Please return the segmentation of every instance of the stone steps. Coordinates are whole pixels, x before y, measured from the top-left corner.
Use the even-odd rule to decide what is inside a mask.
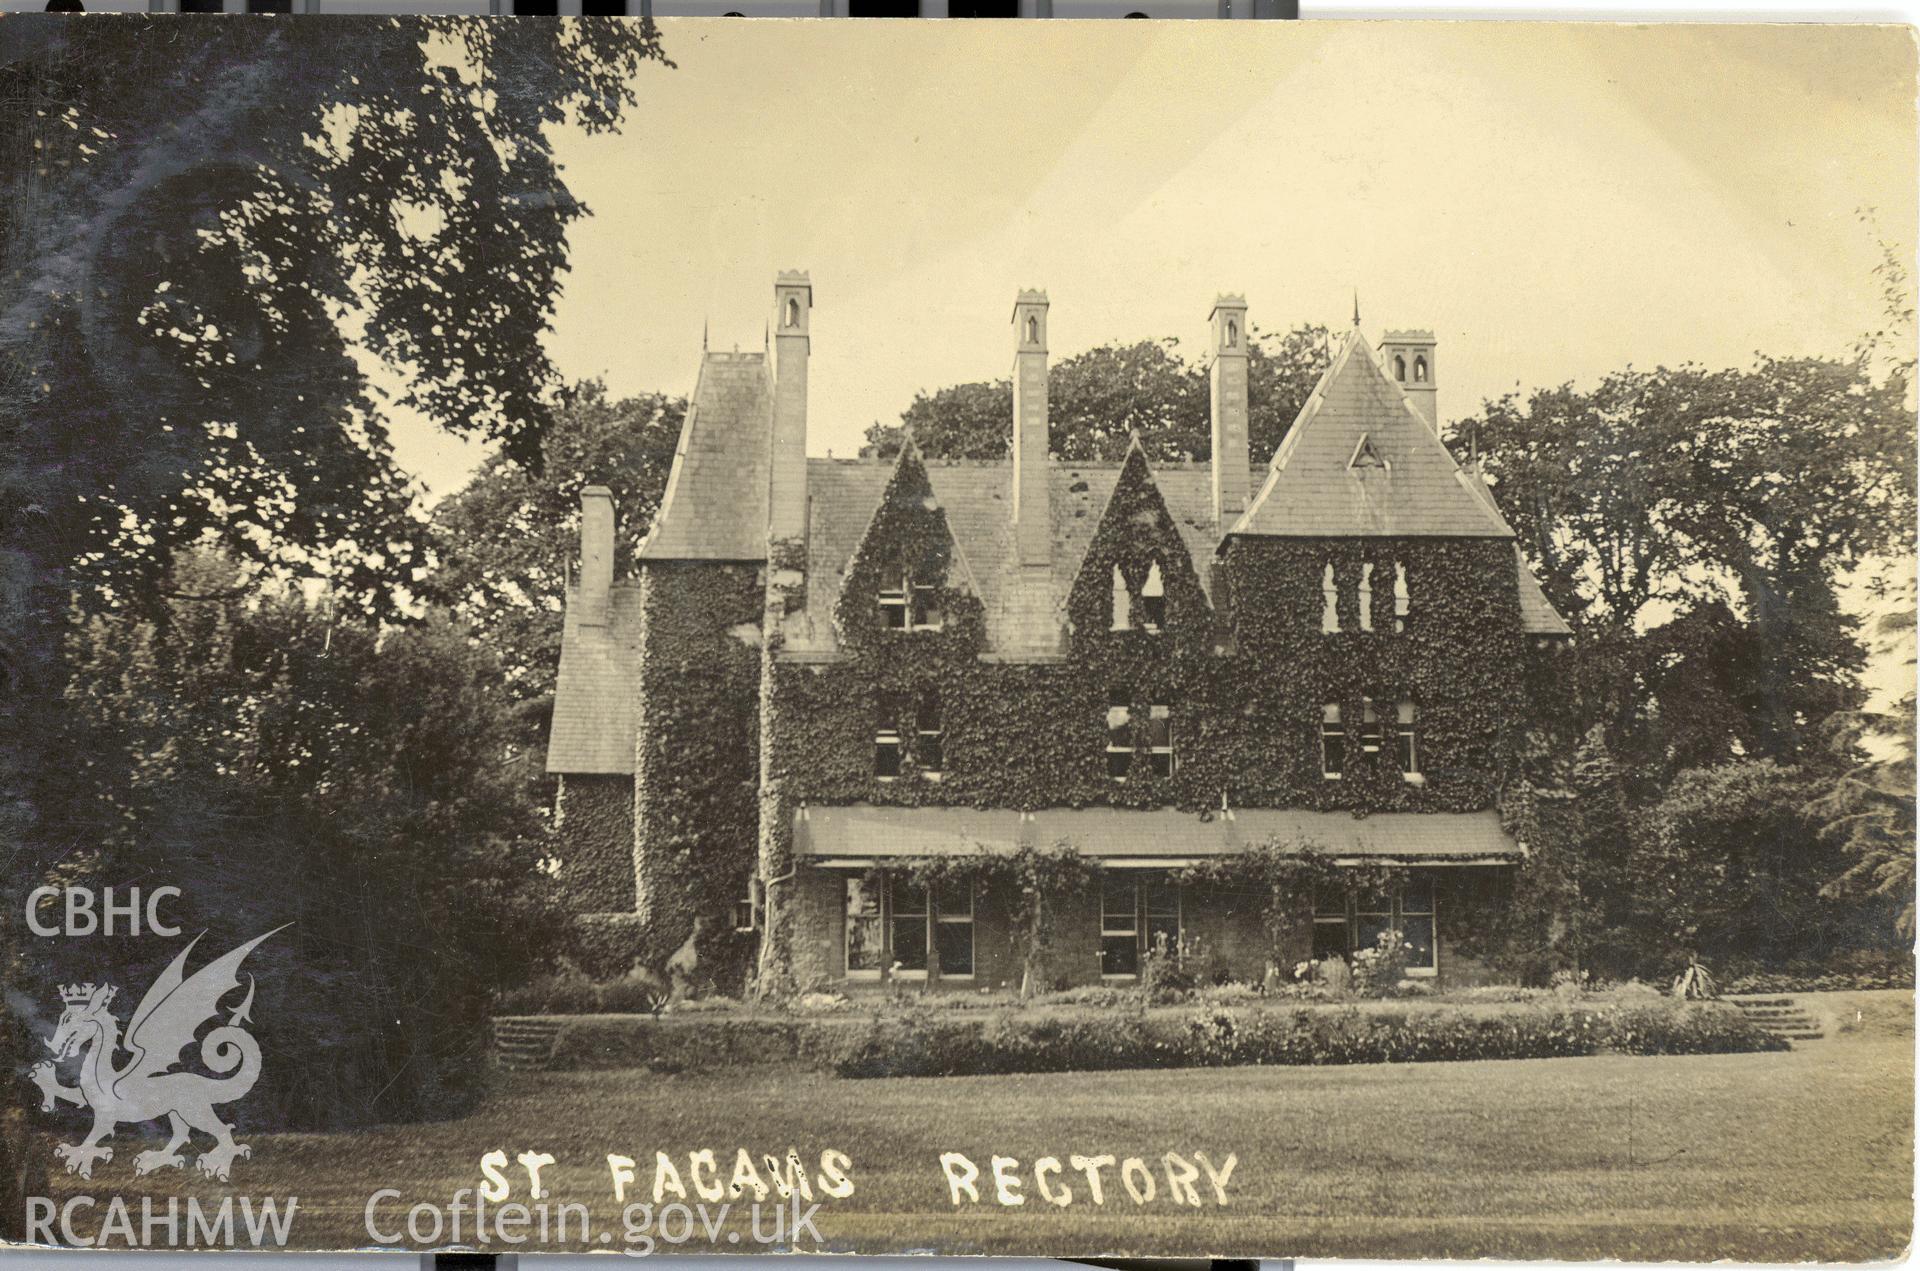
[[[1770,1033],[1791,1042],[1820,1040],[1825,1036],[1821,1023],[1790,997],[1729,998],[1755,1025]]]
[[[506,1071],[541,1071],[547,1068],[551,1060],[553,1047],[561,1026],[553,1021],[518,1019],[496,1019],[492,1025],[493,1058],[496,1066]]]

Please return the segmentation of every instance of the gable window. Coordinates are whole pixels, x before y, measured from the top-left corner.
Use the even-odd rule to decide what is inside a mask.
[[[1408,976],[1415,977],[1433,976],[1437,970],[1434,890],[1431,878],[1416,874],[1395,890],[1351,890],[1337,886],[1322,889],[1316,894],[1312,950],[1314,958],[1345,957],[1362,950],[1377,948],[1381,932],[1397,929],[1409,948]]]
[[[1152,704],[1149,711],[1148,730],[1148,750],[1151,769],[1157,777],[1171,777],[1174,773],[1176,763],[1169,705]]]
[[[1407,573],[1404,563],[1395,562],[1394,596],[1395,630],[1399,634],[1405,632],[1410,611],[1410,596]]]
[[[1399,766],[1405,780],[1412,784],[1422,784],[1424,780],[1419,768],[1419,755],[1416,740],[1416,707],[1413,701],[1400,701],[1397,707],[1397,737]]]
[[[919,699],[916,720],[914,758],[922,776],[932,780],[939,780],[944,773],[943,729],[940,698],[937,690],[925,690]]]
[[[1129,630],[1131,625],[1131,593],[1117,564],[1112,572],[1112,616],[1111,629],[1116,631]]]
[[[901,728],[902,705],[898,696],[890,693],[879,696],[877,708],[874,773],[880,780],[893,780],[901,774],[903,756],[903,742]]]
[[[876,877],[848,877],[845,882],[845,969],[849,979],[879,979],[890,967],[898,979],[927,979],[931,965],[938,978],[971,978],[974,973],[974,897],[971,882],[959,881],[933,889],[902,876],[882,873]]]
[[[882,581],[878,599],[883,628],[894,630],[938,630],[942,625],[942,613],[937,609],[934,583],[903,564]]]
[[[1130,697],[1124,690],[1110,692],[1107,713],[1107,769],[1109,777],[1115,781],[1124,781],[1132,764],[1134,745]]]
[[[1101,970],[1104,980],[1136,978],[1146,955],[1157,951],[1165,956],[1179,956],[1182,928],[1180,887],[1163,871],[1106,870],[1102,875]]]
[[[1374,566],[1370,563],[1362,564],[1358,594],[1359,598],[1359,626],[1362,631],[1373,631],[1372,612],[1372,594],[1371,577]]]
[[[1328,780],[1339,780],[1342,774],[1345,756],[1345,731],[1341,716],[1341,709],[1338,704],[1328,703],[1323,708],[1323,718],[1321,728],[1321,750],[1323,777]]]
[[[1154,561],[1151,565],[1141,593],[1141,626],[1148,634],[1158,634],[1164,628],[1166,616],[1166,605],[1163,582],[1158,564]]]
[[[1337,596],[1337,586],[1334,566],[1330,562],[1324,568],[1322,581],[1323,607],[1321,618],[1321,629],[1323,633],[1337,633],[1339,629],[1339,622]]]
[[[1360,729],[1360,742],[1363,753],[1369,755],[1379,755],[1383,745],[1383,729],[1372,698],[1362,698],[1363,711]]]

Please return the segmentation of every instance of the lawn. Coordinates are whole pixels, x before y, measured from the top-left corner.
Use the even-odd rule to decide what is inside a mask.
[[[1253,1068],[851,1082],[786,1066],[665,1077],[634,1070],[503,1076],[484,1108],[462,1121],[335,1135],[257,1135],[231,1190],[301,1198],[293,1243],[310,1249],[367,1245],[365,1199],[380,1186],[403,1192],[384,1212],[396,1227],[413,1200],[438,1202],[480,1182],[479,1158],[490,1149],[551,1152],[549,1202],[583,1201],[600,1224],[619,1225],[604,1158],[612,1152],[636,1159],[639,1181],[627,1200],[647,1199],[656,1149],[678,1157],[709,1147],[727,1169],[737,1148],[816,1159],[831,1147],[850,1156],[854,1195],[825,1203],[814,1221],[830,1246],[869,1252],[1504,1258],[1781,1261],[1894,1259],[1911,1236],[1913,1127],[1912,994],[1835,994],[1817,1005],[1841,1030],[1791,1053],[1662,1058],[1625,1057],[1326,1068]],[[1081,1173],[1064,1171],[1074,1203],[1055,1208],[1036,1195],[1030,1167],[1039,1156],[1141,1156],[1158,1174],[1167,1151],[1239,1159],[1221,1209],[1201,1179],[1202,1210],[1171,1204],[1163,1175],[1154,1201],[1136,1206],[1108,1172],[1104,1206],[1091,1205]],[[91,1183],[56,1175],[55,1192],[137,1196],[158,1178],[133,1179],[126,1140]],[[940,1153],[962,1152],[980,1166],[982,1204],[951,1204]],[[989,1160],[1016,1157],[1027,1203],[1015,1209],[995,1204]],[[171,1173],[156,1187],[217,1198],[231,1189]],[[525,1199],[524,1173],[511,1167],[516,1199]]]

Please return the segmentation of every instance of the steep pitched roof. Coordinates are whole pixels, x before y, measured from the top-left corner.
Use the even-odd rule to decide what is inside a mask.
[[[1294,421],[1250,507],[1228,532],[1235,534],[1300,537],[1511,537],[1513,532],[1491,502],[1481,500],[1442,441],[1379,364],[1372,347],[1354,330]],[[1377,462],[1354,462],[1370,453]]]
[[[662,502],[653,526],[637,553],[640,560],[762,560],[766,557],[772,386],[765,353],[705,352]]]
[[[570,588],[566,603],[561,654],[546,760],[546,772],[572,774],[630,774],[634,767],[635,727],[635,685],[637,681],[641,624],[640,588],[630,584],[616,584],[610,589],[606,626],[583,626],[579,621],[580,608],[575,590]]]

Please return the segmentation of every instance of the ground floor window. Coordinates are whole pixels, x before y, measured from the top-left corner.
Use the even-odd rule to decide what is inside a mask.
[[[971,884],[957,882],[934,888],[902,876],[883,874],[873,877],[850,877],[845,880],[846,975],[850,978],[879,978],[890,967],[898,978],[926,979],[931,966],[939,978],[971,978],[974,974],[974,898]]]
[[[1101,967],[1103,978],[1116,979],[1136,977],[1147,952],[1160,948],[1177,953],[1181,942],[1181,890],[1164,871],[1107,870],[1102,877]]]
[[[1312,949],[1316,960],[1331,956],[1346,957],[1359,950],[1376,947],[1380,933],[1396,928],[1410,947],[1409,975],[1433,975],[1437,970],[1436,912],[1432,879],[1416,875],[1395,890],[1327,888],[1316,899]]]

